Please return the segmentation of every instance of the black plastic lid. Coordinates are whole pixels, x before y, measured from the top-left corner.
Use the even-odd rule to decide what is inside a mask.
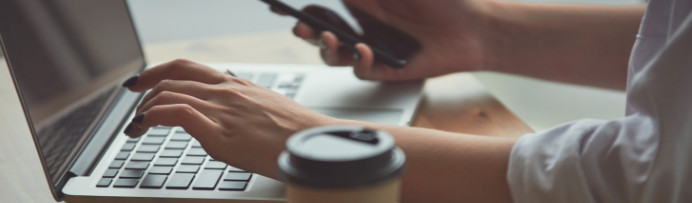
[[[348,188],[372,185],[398,178],[405,172],[405,155],[395,144],[393,137],[385,131],[366,129],[360,126],[325,126],[298,132],[287,140],[287,150],[280,155],[278,163],[280,169],[279,176],[284,182],[303,186],[325,188]]]

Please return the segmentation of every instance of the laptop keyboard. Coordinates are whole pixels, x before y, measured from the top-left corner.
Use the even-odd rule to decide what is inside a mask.
[[[261,73],[239,72],[233,72],[237,77],[246,79],[266,88],[272,89],[272,90],[292,99],[295,99],[297,92],[305,78],[305,74],[292,74],[284,73],[286,74],[270,73]]]
[[[177,127],[159,127],[151,128],[145,135],[138,138],[130,138],[123,146],[99,181],[96,186],[104,188],[110,187],[119,188],[152,188],[206,190],[244,191],[254,174],[228,165],[210,158],[198,142],[181,128]],[[236,72],[236,77],[247,79],[259,85],[273,90],[289,98],[294,99],[305,77],[303,74],[289,74]]]
[[[128,139],[109,166],[96,186],[101,187],[128,188],[154,188],[177,189],[208,190],[217,190],[244,191],[253,174],[210,158],[197,141],[179,127],[154,127],[141,137]]]

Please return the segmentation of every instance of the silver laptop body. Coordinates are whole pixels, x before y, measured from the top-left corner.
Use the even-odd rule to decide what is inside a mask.
[[[272,202],[284,200],[283,183],[212,160],[195,140],[178,127],[155,127],[140,139],[130,139],[121,132],[132,117],[133,110],[143,94],[130,92],[120,86],[121,82],[147,67],[125,1],[121,0],[94,1],[90,0],[10,0],[0,2],[0,34],[8,63],[49,184],[56,200],[72,202],[119,202],[123,201],[150,202]],[[358,80],[349,68],[331,68],[320,65],[252,64],[206,63],[211,67],[223,72],[228,71],[280,93],[313,110],[333,117],[404,126],[410,124],[421,96],[422,82],[388,83]],[[160,187],[150,187],[152,182],[162,183]]]

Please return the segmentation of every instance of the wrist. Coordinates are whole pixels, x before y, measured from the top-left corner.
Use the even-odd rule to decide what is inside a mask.
[[[523,17],[522,11],[527,4],[521,3],[504,1],[486,0],[481,8],[481,12],[484,19],[481,26],[481,37],[483,57],[483,61],[482,66],[477,70],[488,71],[494,71],[505,72],[505,68],[516,66],[519,62],[513,56],[524,50],[517,49],[517,45],[521,40],[522,33],[524,33],[528,25],[520,21]]]

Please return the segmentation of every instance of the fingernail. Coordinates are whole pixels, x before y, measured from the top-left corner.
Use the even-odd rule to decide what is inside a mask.
[[[130,130],[131,132],[132,127],[132,123],[129,123],[125,129],[124,132],[126,135],[129,134]]]
[[[361,58],[361,54],[358,49],[357,44],[353,46],[348,46],[353,52],[353,58],[357,61],[359,61]]]
[[[296,29],[294,29],[296,28],[292,29],[293,34],[296,36],[298,36]]]
[[[357,61],[359,61],[361,58],[361,56],[358,50],[356,50],[358,49],[354,50],[353,58]]]
[[[136,123],[139,124],[143,122],[145,115],[143,112],[142,114],[140,114],[136,116],[132,119],[132,123]]]
[[[125,81],[126,82],[123,82],[122,86],[125,87],[130,87],[136,85],[138,81],[139,76],[137,75],[135,76],[133,76]]]
[[[318,42],[318,46],[322,49],[327,49],[327,48],[326,44],[322,38],[320,38]]]

